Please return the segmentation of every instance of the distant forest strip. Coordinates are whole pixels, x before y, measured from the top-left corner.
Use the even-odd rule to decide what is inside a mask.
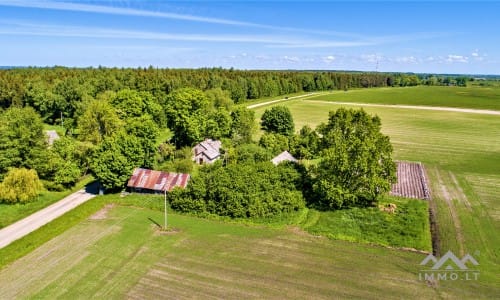
[[[32,106],[39,112],[46,123],[52,124],[61,118],[73,119],[85,99],[92,98],[107,91],[118,91],[126,89],[148,92],[158,99],[162,99],[174,90],[189,87],[205,91],[213,89],[221,89],[228,94],[235,104],[258,98],[278,96],[292,93],[331,90],[345,90],[353,88],[385,87],[390,86],[413,86],[421,84],[442,85],[466,83],[465,77],[452,78],[400,73],[378,73],[311,71],[247,71],[217,68],[195,69],[169,69],[143,68],[129,69],[109,68],[77,68],[54,67],[50,68],[21,68],[0,70],[0,109],[12,106]]]

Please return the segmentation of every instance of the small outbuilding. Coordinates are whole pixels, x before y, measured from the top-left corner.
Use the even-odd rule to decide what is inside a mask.
[[[198,164],[202,164],[206,163],[210,164],[214,162],[221,157],[220,150],[222,144],[220,140],[205,139],[204,141],[196,145],[193,149],[193,160]]]
[[[45,132],[47,139],[48,145],[51,146],[53,145],[54,141],[60,139],[60,137],[56,131],[54,130],[46,130]]]
[[[294,157],[287,151],[284,151],[278,155],[271,160],[271,161],[274,165],[278,165],[280,163],[284,161],[290,161],[296,163],[299,161]]]
[[[185,188],[187,185],[190,178],[190,174],[178,173],[170,173],[147,169],[140,168],[136,168],[128,182],[127,187],[136,192],[157,193],[164,193],[171,190],[176,187]]]

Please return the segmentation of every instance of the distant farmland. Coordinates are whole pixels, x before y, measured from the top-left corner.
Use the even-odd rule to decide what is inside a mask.
[[[435,86],[419,86],[415,87],[393,88],[361,89],[350,90],[346,92],[342,91],[335,91],[327,95],[322,95],[310,98],[312,100],[318,100],[342,102],[374,103],[379,104],[391,104],[434,106],[450,107],[484,109],[500,110],[500,88],[496,87],[457,87]]]

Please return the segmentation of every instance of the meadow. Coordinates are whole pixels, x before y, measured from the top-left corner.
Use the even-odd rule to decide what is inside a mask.
[[[310,210],[286,227],[288,219],[279,226],[233,223],[178,215],[169,211],[170,234],[161,233],[157,224],[163,223],[162,197],[126,196],[112,195],[95,198],[50,224],[5,248],[0,250],[0,298],[34,298],[41,299],[64,298],[176,298],[301,298],[327,299],[338,298],[391,299],[411,298],[432,299],[493,299],[500,294],[498,283],[500,232],[500,174],[500,116],[438,111],[413,110],[390,107],[365,107],[366,112],[381,116],[384,133],[390,136],[396,160],[423,161],[430,179],[433,199],[428,204],[436,210],[441,254],[451,249],[459,258],[468,252],[479,261],[480,278],[476,281],[440,281],[436,283],[419,281],[420,264],[426,254],[369,244],[366,237],[353,219],[371,216],[352,210],[326,213]],[[313,127],[327,119],[328,111],[338,108],[337,104],[314,102],[302,99],[283,102],[292,111],[297,129],[306,124]],[[411,201],[391,197],[387,200],[402,206]],[[373,244],[394,244],[388,234],[389,243],[374,237]],[[421,248],[429,248],[428,240],[420,240]],[[255,109],[258,118],[268,106]],[[372,225],[377,226],[378,217],[377,213]],[[410,98],[413,89],[405,88]],[[17,251],[17,257],[6,257]],[[447,106],[439,102],[433,106]]]

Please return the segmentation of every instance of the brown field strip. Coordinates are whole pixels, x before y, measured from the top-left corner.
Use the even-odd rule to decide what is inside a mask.
[[[421,163],[405,162],[397,162],[397,183],[393,184],[390,194],[394,196],[397,196],[409,198],[414,198],[428,200],[430,197],[430,193],[428,187],[427,177],[423,166]]]

